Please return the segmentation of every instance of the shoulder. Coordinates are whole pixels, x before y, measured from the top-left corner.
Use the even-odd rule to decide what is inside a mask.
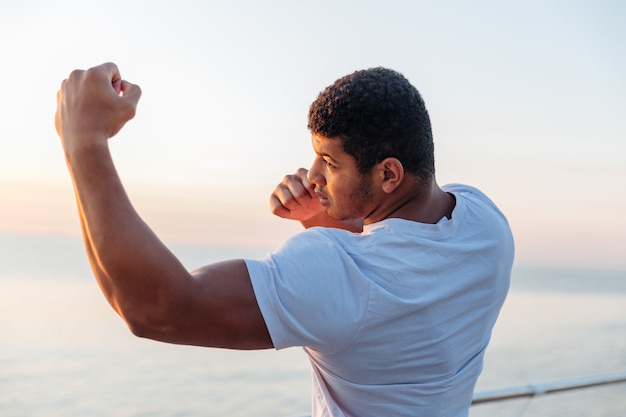
[[[467,203],[473,206],[478,206],[496,213],[500,217],[506,220],[505,216],[495,203],[483,192],[477,188],[472,186],[454,183],[452,184],[448,184],[441,187],[444,191],[448,192],[454,195],[457,200],[457,205],[461,199],[461,204]]]
[[[257,300],[271,335],[275,347],[306,346],[332,351],[343,346],[359,326],[367,309],[371,283],[362,274],[345,244],[356,237],[353,233],[341,230],[317,227],[308,229],[291,238],[264,259],[256,260],[245,260]]]
[[[456,183],[450,183],[452,184],[447,184],[441,187],[444,191],[451,193],[455,195],[467,196],[468,197],[490,202],[493,204],[487,195],[477,188],[472,186]]]
[[[453,212],[453,220],[457,222],[457,227],[476,239],[476,235],[481,238],[477,240],[496,242],[498,247],[512,254],[514,250],[513,235],[508,220],[505,215],[491,199],[484,193],[475,187],[459,184],[452,184],[441,187],[446,191],[452,193],[457,198],[457,206]]]
[[[301,252],[309,252],[313,257],[326,256],[333,253],[339,253],[347,251],[360,240],[360,233],[351,232],[346,230],[334,228],[320,227],[311,227],[291,237],[280,245],[271,255],[284,256],[282,255],[294,256]],[[314,254],[321,254],[317,256]]]

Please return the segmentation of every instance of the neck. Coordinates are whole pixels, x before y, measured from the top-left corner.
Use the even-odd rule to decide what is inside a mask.
[[[455,206],[455,200],[454,196],[444,191],[439,187],[434,178],[424,181],[420,180],[416,182],[404,181],[403,184],[387,196],[384,201],[365,221],[366,224],[371,223],[389,218],[400,218],[417,222],[430,224],[434,224],[444,217],[451,218],[453,210]]]

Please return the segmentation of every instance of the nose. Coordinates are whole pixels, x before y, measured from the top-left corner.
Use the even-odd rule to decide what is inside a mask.
[[[316,157],[313,162],[308,172],[307,177],[308,181],[316,185],[325,185],[325,177],[323,176],[322,169],[324,165],[324,160],[320,157]]]

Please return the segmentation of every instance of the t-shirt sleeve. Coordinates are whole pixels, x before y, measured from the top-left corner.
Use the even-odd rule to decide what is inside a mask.
[[[326,229],[312,228],[299,234],[289,240],[265,259],[257,260],[245,260],[259,306],[276,350],[293,346],[306,346],[320,351],[331,352],[337,351],[347,344],[357,331],[365,316],[369,300],[370,282],[359,269],[343,243],[329,236],[334,232]]]

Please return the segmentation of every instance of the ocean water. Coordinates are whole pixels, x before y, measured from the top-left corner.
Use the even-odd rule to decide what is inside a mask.
[[[309,415],[310,376],[307,359],[300,349],[245,352],[170,345],[134,337],[105,301],[91,275],[80,241],[73,238],[0,236],[0,417],[167,416],[265,416],[288,417]],[[626,272],[535,268],[515,266],[512,288],[495,329],[476,391],[626,371]],[[589,416],[620,417],[626,415],[626,383],[498,403],[473,406],[471,417],[556,416]],[[174,245],[173,250],[190,269],[220,259],[263,256],[266,248],[231,249]]]

